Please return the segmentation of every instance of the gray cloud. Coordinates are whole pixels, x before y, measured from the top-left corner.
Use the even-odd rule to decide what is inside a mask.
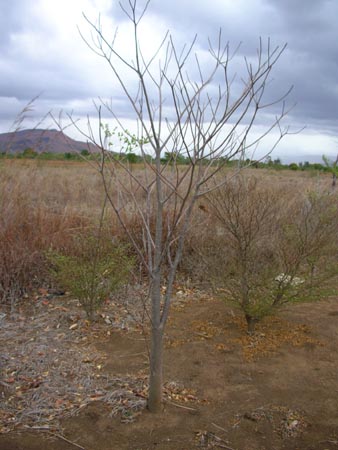
[[[21,30],[25,28],[25,22],[24,18],[27,11],[27,2],[24,0],[19,0],[15,2],[10,2],[2,1],[0,5],[0,28],[1,26],[0,45],[1,53],[3,54],[10,50],[11,43],[11,39],[13,35],[14,31]]]
[[[224,40],[229,41],[233,50],[242,42],[233,64],[234,70],[240,69],[243,56],[254,58],[260,37],[265,46],[269,37],[272,46],[288,44],[287,48],[276,65],[273,75],[274,80],[266,91],[266,101],[277,97],[294,84],[294,88],[288,99],[289,104],[298,103],[290,114],[290,121],[297,126],[307,125],[310,130],[330,136],[337,135],[338,99],[338,2],[334,0],[258,0],[247,1],[217,0],[208,3],[203,0],[170,1],[152,0],[147,13],[149,19],[163,24],[163,34],[169,28],[179,46],[191,41],[198,32],[198,49],[207,50],[208,37],[215,41],[221,26]],[[74,30],[70,40],[59,38],[63,28],[53,28],[30,0],[0,1],[0,71],[0,118],[4,124],[13,117],[15,107],[20,108],[29,100],[41,92],[40,106],[35,111],[36,116],[50,109],[73,110],[80,115],[95,112],[89,99],[99,96],[112,97],[118,114],[125,117],[131,117],[130,106],[114,84],[108,67],[101,59],[92,54],[81,40],[76,29],[77,22],[73,24]],[[104,12],[123,27],[126,22],[126,17],[115,2]],[[47,5],[49,0],[40,0]],[[82,22],[81,29],[87,26]]]

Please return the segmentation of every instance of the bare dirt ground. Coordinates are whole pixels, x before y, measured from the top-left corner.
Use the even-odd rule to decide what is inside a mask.
[[[338,450],[338,302],[336,298],[286,307],[278,316],[264,320],[254,337],[247,336],[240,313],[201,292],[181,289],[177,292],[167,332],[165,358],[165,400],[163,412],[156,417],[145,410],[148,358],[146,337],[128,308],[116,301],[107,304],[98,322],[90,327],[75,303],[66,298],[54,296],[41,290],[24,309],[18,311],[14,317],[2,316],[0,342],[2,372],[0,380],[0,450],[73,450],[77,449],[96,450],[148,449],[183,450],[202,448],[237,450]]]

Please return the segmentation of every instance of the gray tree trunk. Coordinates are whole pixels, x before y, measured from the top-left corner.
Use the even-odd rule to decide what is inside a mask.
[[[248,314],[245,315],[245,316],[247,324],[247,332],[250,334],[254,334],[256,330],[256,324],[258,323],[258,319],[255,318]]]
[[[162,407],[162,397],[163,375],[163,332],[160,326],[156,323],[152,324],[151,337],[150,371],[149,378],[149,383],[148,408],[150,412],[157,413],[161,411]]]

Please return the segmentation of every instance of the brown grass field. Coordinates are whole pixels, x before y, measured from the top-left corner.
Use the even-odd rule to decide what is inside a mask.
[[[141,299],[146,288],[140,281],[125,287],[105,301],[94,324],[89,324],[77,300],[68,293],[60,295],[51,281],[44,253],[52,247],[65,249],[70,243],[69,236],[76,230],[84,234],[98,222],[104,197],[100,176],[85,163],[50,161],[2,161],[0,165],[0,275],[2,282],[0,310],[0,450],[69,450],[78,448],[87,450],[154,449],[187,450],[196,448],[239,450],[333,450],[338,448],[338,354],[338,306],[334,283],[330,292],[325,290],[309,302],[284,306],[277,314],[265,318],[252,336],[246,334],[244,321],[239,310],[214,296],[204,283],[197,283],[191,275],[191,266],[183,261],[175,288],[174,298],[165,340],[164,373],[165,379],[163,412],[156,416],[146,411],[149,335]],[[285,186],[286,191],[330,190],[330,176],[305,172],[252,170],[247,173],[263,180],[267,186]],[[122,236],[110,211],[107,220],[111,234]]]

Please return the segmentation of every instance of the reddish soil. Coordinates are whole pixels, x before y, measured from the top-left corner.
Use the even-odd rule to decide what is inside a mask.
[[[0,450],[73,450],[80,447],[89,450],[144,450],[148,449],[185,450],[200,448],[216,448],[232,450],[332,450],[338,448],[338,352],[338,304],[335,298],[314,303],[289,306],[276,317],[268,319],[259,326],[256,336],[248,337],[239,314],[220,301],[191,292],[176,299],[167,331],[165,358],[166,399],[162,414],[152,415],[144,409],[136,408],[128,415],[128,402],[121,397],[117,414],[110,416],[115,404],[107,402],[107,396],[88,402],[66,417],[59,416],[59,426],[38,429],[39,423],[29,424],[27,414],[22,416],[27,421],[10,426],[5,404],[13,394],[14,381],[5,373],[0,410],[7,421],[0,436]],[[145,379],[148,361],[145,339],[135,326],[123,330],[103,322],[85,330],[87,335],[83,344],[84,331],[77,331],[81,326],[57,325],[65,334],[72,333],[76,338],[66,341],[70,352],[73,347],[82,351],[96,348],[100,357],[98,380],[117,376],[122,380],[135,375]],[[0,339],[1,351],[10,344]],[[137,398],[143,400],[141,387],[137,392]],[[36,315],[40,314],[42,306],[34,311]],[[126,405],[125,411],[120,408],[123,401]]]

